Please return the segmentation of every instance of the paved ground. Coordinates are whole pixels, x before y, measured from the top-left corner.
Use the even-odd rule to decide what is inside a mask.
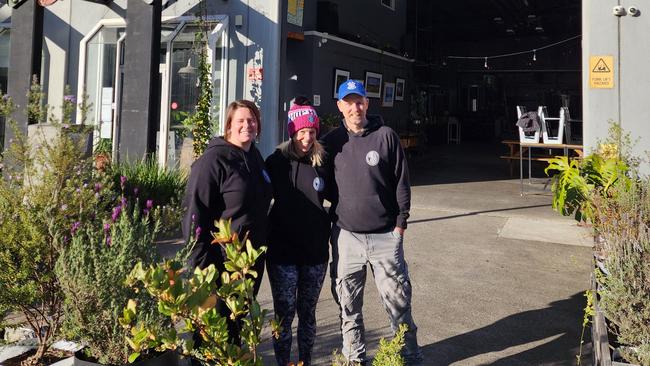
[[[428,365],[574,365],[579,343],[584,300],[582,293],[588,288],[591,250],[588,235],[567,218],[559,217],[550,207],[551,199],[549,191],[533,186],[525,197],[519,196],[519,180],[507,177],[507,164],[492,156],[499,156],[498,146],[482,145],[456,145],[435,148],[422,156],[413,157],[411,164],[413,186],[412,213],[405,243],[414,291],[414,316],[419,327],[419,339]],[[338,311],[329,290],[330,281],[327,277],[318,307],[318,334],[315,356],[315,365],[331,365],[331,351],[340,346],[341,339],[338,327]],[[364,311],[370,355],[374,354],[379,338],[390,336],[387,317],[370,276],[365,299]],[[258,298],[265,308],[272,308],[269,285],[265,282]],[[272,348],[268,339],[262,348],[268,365],[274,365]]]

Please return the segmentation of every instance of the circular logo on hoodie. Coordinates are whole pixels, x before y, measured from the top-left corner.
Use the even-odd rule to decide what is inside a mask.
[[[324,190],[325,184],[324,180],[320,177],[316,177],[313,181],[313,187],[317,192],[321,192]]]
[[[263,168],[262,173],[264,179],[267,183],[271,183],[271,181],[270,177],[265,169],[264,170]]]
[[[368,152],[365,158],[366,162],[369,166],[376,166],[379,162],[379,156],[378,152],[373,150],[373,151]]]

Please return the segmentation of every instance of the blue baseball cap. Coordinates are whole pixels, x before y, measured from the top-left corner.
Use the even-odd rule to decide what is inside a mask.
[[[360,81],[350,79],[344,82],[339,86],[338,93],[338,99],[341,100],[348,95],[353,94],[357,94],[361,96],[366,97],[366,93],[365,89],[363,85]]]

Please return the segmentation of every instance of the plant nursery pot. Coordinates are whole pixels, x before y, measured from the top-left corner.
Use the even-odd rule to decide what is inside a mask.
[[[177,353],[172,351],[168,351],[160,354],[152,358],[145,359],[131,364],[126,364],[133,366],[178,366],[179,362],[179,357]],[[106,365],[85,358],[82,351],[76,351],[74,357],[73,362],[73,366],[104,366]]]

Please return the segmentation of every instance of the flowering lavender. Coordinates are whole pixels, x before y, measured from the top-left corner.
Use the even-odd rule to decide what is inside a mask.
[[[105,236],[106,235],[107,235],[110,229],[110,224],[108,223],[104,223],[103,228]]]
[[[74,235],[78,230],[81,226],[81,222],[77,221],[73,223],[71,229],[71,235]]]
[[[146,201],[145,207],[143,211],[145,215],[148,215],[153,207],[153,200],[150,199]]]
[[[201,234],[202,230],[200,226],[197,226],[195,230],[195,236],[196,240],[198,240]]]
[[[127,181],[127,177],[125,176],[120,176],[120,185],[122,190],[124,190],[125,185]]]
[[[107,236],[106,239],[106,244],[107,246],[111,246],[112,241],[110,236]]]
[[[100,183],[95,183],[94,188],[95,192],[99,192],[102,188],[102,184]]]
[[[76,102],[76,97],[73,95],[65,95],[64,97],[64,101],[67,102],[75,104]]]
[[[133,189],[134,196],[136,196],[137,198],[139,191],[139,190],[137,187]]]
[[[112,217],[111,215],[112,221],[113,222],[114,222],[118,219],[120,215],[122,210],[122,206],[116,206],[113,210]]]

